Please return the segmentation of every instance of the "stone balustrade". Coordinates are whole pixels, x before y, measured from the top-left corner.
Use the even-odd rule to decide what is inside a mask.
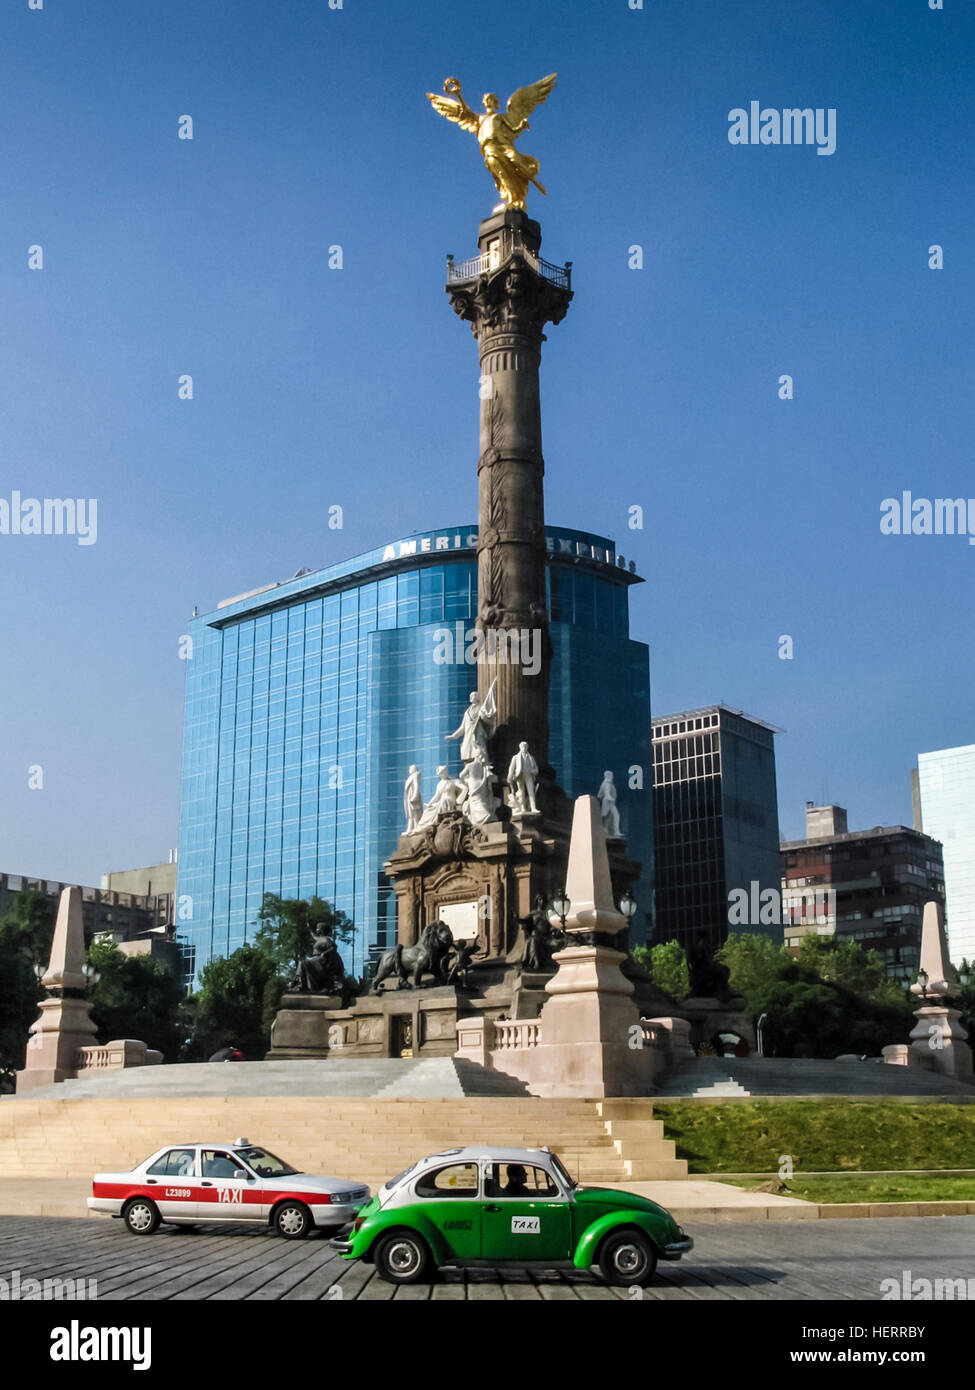
[[[78,1049],[76,1068],[78,1075],[98,1070],[110,1070],[147,1065],[156,1065],[163,1062],[163,1053],[150,1048],[141,1040],[118,1039],[103,1045],[87,1045]]]
[[[495,1040],[495,1049],[500,1052],[531,1049],[538,1046],[540,1037],[540,1026],[538,1018],[527,1020],[496,1020],[494,1024]]]

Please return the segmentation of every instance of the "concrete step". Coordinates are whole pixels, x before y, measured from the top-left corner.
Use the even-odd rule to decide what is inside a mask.
[[[662,1140],[664,1129],[662,1121],[648,1118],[644,1119],[637,1119],[611,1119],[603,1121],[605,1132],[614,1139],[646,1141],[651,1139]]]
[[[749,1097],[752,1093],[735,1081],[729,1079],[714,1082],[710,1085],[698,1087],[694,1093],[694,1097],[701,1098],[737,1097]]]
[[[673,1149],[640,1140],[630,1160],[619,1153],[594,1102],[496,1096],[422,1098],[384,1097],[151,1096],[36,1099],[0,1104],[0,1176],[70,1178],[132,1166],[165,1143],[204,1139],[228,1141],[243,1133],[304,1169],[382,1181],[413,1158],[463,1143],[507,1144],[518,1148],[548,1145],[587,1181],[612,1182],[673,1159]]]
[[[634,1180],[678,1180],[686,1178],[688,1174],[687,1161],[674,1158],[668,1160],[657,1158],[628,1158],[623,1159],[623,1167],[628,1177]]]
[[[668,1140],[642,1142],[638,1139],[625,1141],[617,1139],[613,1141],[613,1150],[623,1157],[633,1160],[640,1158],[650,1160],[670,1159],[673,1155],[674,1149],[673,1142]]]
[[[526,1095],[520,1082],[458,1059],[345,1059],[170,1065],[88,1077],[0,1103],[0,1176],[45,1176],[69,1179],[132,1166],[164,1144],[195,1140],[228,1141],[245,1134],[303,1169],[355,1176],[376,1185],[413,1158],[460,1144],[479,1143],[529,1147],[550,1146],[584,1181],[613,1184],[627,1178],[672,1180],[687,1173],[646,1100],[597,1101],[544,1099]]]

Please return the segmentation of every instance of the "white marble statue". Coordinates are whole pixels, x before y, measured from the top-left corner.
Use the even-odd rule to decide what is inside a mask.
[[[597,794],[601,810],[603,825],[608,839],[621,838],[619,813],[617,807],[617,792],[612,771],[608,770],[604,772],[604,777]]]
[[[464,766],[459,778],[467,787],[467,795],[463,810],[468,819],[474,824],[484,824],[495,819],[499,800],[495,794],[493,785],[497,779],[490,764],[483,761],[479,756]]]
[[[404,784],[403,804],[406,821],[406,833],[411,833],[417,829],[418,823],[423,811],[423,805],[421,789],[421,773],[416,765],[410,765],[409,774]]]
[[[477,756],[485,764],[490,764],[487,740],[494,735],[497,725],[497,709],[495,699],[495,687],[496,681],[492,681],[484,700],[480,700],[476,691],[470,693],[469,707],[465,711],[460,725],[455,731],[446,735],[448,740],[461,739],[461,759],[466,764],[472,762]]]
[[[522,815],[537,812],[536,793],[538,770],[538,764],[529,751],[527,743],[523,741],[519,743],[518,752],[513,755],[510,762],[507,775],[507,783],[511,796],[511,803],[515,815]]]
[[[418,831],[432,824],[443,814],[447,812],[462,809],[467,796],[467,788],[464,782],[452,776],[445,765],[437,768],[438,782],[433,795],[415,826]]]

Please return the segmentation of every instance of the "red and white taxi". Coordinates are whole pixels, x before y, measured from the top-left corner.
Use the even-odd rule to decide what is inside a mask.
[[[152,1234],[162,1222],[186,1226],[207,1222],[257,1222],[274,1226],[281,1235],[290,1239],[303,1238],[314,1226],[333,1234],[351,1221],[371,1196],[368,1186],[346,1180],[302,1174],[265,1149],[241,1137],[232,1143],[189,1143],[163,1147],[129,1172],[99,1173],[93,1179],[93,1195],[87,1199],[88,1209],[121,1218],[133,1234]]]

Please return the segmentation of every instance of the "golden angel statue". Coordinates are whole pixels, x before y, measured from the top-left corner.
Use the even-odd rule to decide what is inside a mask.
[[[455,78],[447,78],[443,84],[445,96],[426,93],[435,110],[447,119],[476,134],[485,163],[504,202],[511,208],[524,209],[529,184],[533,183],[543,195],[547,192],[536,177],[540,167],[537,159],[516,150],[515,140],[530,127],[526,118],[536,106],[544,102],[555,85],[557,74],[553,73],[516,91],[510,98],[505,112],[501,114],[497,95],[491,92],[483,96],[484,113],[477,113],[469,107],[461,94],[461,83]]]

